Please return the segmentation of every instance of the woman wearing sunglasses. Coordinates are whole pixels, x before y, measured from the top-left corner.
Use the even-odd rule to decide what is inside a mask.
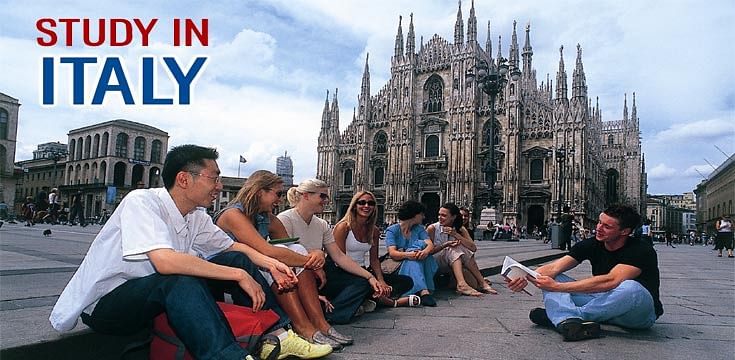
[[[314,344],[327,345],[336,351],[353,342],[352,338],[341,334],[329,325],[323,314],[318,293],[315,273],[320,272],[324,262],[324,257],[317,253],[309,253],[301,244],[279,245],[271,245],[265,238],[277,239],[289,237],[281,221],[271,213],[278,204],[283,194],[283,182],[282,178],[266,170],[258,170],[251,175],[228,206],[215,216],[215,223],[235,240],[251,247],[261,253],[279,260],[288,265],[293,267],[298,279],[295,290],[287,291],[278,288],[269,273],[261,272],[266,279],[271,283],[278,302],[290,318],[295,332]]]
[[[345,215],[336,225],[333,232],[336,244],[342,252],[346,254],[358,264],[365,264],[365,254],[369,252],[369,260],[370,268],[380,284],[391,287],[390,296],[383,296],[376,299],[383,305],[393,307],[402,306],[420,306],[420,298],[415,295],[399,298],[400,295],[412,288],[413,282],[409,276],[394,274],[384,274],[381,269],[378,251],[380,236],[380,230],[376,227],[377,216],[375,195],[368,191],[361,191],[354,195]],[[337,278],[343,278],[347,280],[354,276],[335,266],[330,268],[329,263],[325,267],[328,279]]]
[[[444,204],[439,210],[438,222],[428,226],[427,231],[434,244],[433,255],[439,265],[439,271],[443,273],[452,272],[456,281],[456,292],[462,295],[473,296],[479,296],[483,293],[498,294],[485,280],[480,272],[474,257],[477,247],[467,231],[463,226],[463,220],[459,208],[452,202]],[[469,285],[467,280],[471,280],[472,283],[478,290]],[[465,275],[470,275],[471,279],[466,279]],[[463,269],[468,270],[466,274]]]
[[[314,214],[324,212],[324,206],[329,203],[328,186],[325,182],[317,179],[310,179],[302,182],[296,187],[290,188],[287,195],[288,201],[293,208],[280,213],[278,216],[290,236],[299,237],[301,242],[310,253],[317,253],[324,259],[323,249],[329,256],[329,260],[324,266],[327,271],[326,278],[320,278],[321,282],[320,293],[328,299],[331,305],[326,315],[329,322],[337,324],[346,324],[358,313],[358,309],[366,297],[372,292],[374,298],[385,296],[390,293],[390,288],[377,280],[375,276],[363,268],[343,252],[336,244],[332,231],[327,222]],[[352,276],[346,277],[329,277],[336,266]]]

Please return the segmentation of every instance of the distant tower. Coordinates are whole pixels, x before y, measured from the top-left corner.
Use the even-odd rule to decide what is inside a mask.
[[[285,151],[284,156],[277,157],[276,171],[277,175],[281,177],[284,182],[284,186],[288,187],[293,185],[293,166],[291,158],[287,154]]]

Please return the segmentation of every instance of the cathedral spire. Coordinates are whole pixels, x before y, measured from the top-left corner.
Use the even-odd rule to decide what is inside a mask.
[[[487,28],[487,32],[486,45],[485,49],[491,61],[492,61],[492,45],[491,28],[491,24],[489,20],[488,19]]]
[[[364,70],[362,78],[361,91],[361,97],[369,97],[370,95],[370,77],[368,61],[369,61],[369,53],[367,53],[365,63]]]
[[[470,14],[468,19],[467,28],[468,26],[467,33],[467,43],[473,45],[477,43],[477,20],[475,15],[474,0],[472,0],[471,5]]]
[[[623,116],[623,120],[627,121],[628,119],[628,114],[627,97],[627,93],[625,93],[624,96],[624,101]]]
[[[331,116],[331,123],[332,129],[338,131],[339,127],[339,116],[338,97],[337,99],[338,93],[338,88],[336,88],[335,91],[332,104],[331,111],[330,110]]]
[[[637,128],[638,124],[637,111],[636,105],[635,92],[633,92],[633,99],[632,108],[631,119],[633,123]]]
[[[517,22],[514,19],[513,24],[513,31],[512,35],[510,52],[509,57],[509,65],[511,69],[519,67],[519,53],[516,29]]]
[[[407,57],[411,58],[414,56],[415,52],[415,37],[413,21],[413,13],[410,14],[410,19],[409,28],[406,40],[406,53]]]
[[[454,42],[455,46],[461,46],[464,42],[464,26],[461,9],[461,0],[458,0],[458,6],[457,19],[455,25],[454,38]]]
[[[326,96],[325,103],[322,116],[322,129],[326,129],[329,128],[330,124],[330,120],[329,113],[330,112],[329,107],[329,90],[326,91]]]
[[[502,57],[502,37],[500,34],[498,37],[498,49],[497,56],[496,61],[497,59],[497,64],[500,65]]]
[[[560,54],[559,69],[557,73],[557,79],[556,98],[557,100],[562,99],[567,99],[567,78],[565,70],[564,62],[563,57],[563,45],[559,48]]]
[[[397,33],[395,43],[395,49],[394,56],[396,59],[400,59],[403,56],[404,52],[404,46],[401,22],[402,22],[402,16],[399,15],[399,21]]]
[[[585,75],[582,62],[582,51],[581,46],[577,43],[577,54],[575,70],[573,72],[572,97],[587,97],[587,88]]]
[[[525,45],[524,43],[522,58],[523,56],[523,69],[522,69],[524,77],[529,78],[531,77],[532,65],[532,57],[533,53],[532,48],[530,42],[530,20],[526,26]]]

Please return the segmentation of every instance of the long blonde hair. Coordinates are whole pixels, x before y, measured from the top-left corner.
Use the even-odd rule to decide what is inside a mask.
[[[317,193],[319,189],[327,188],[330,186],[325,182],[318,179],[308,179],[303,181],[296,187],[292,187],[288,190],[287,195],[287,199],[291,207],[296,207],[301,200],[302,194],[307,193]]]
[[[357,225],[357,202],[363,195],[369,195],[377,203],[376,198],[372,192],[368,191],[362,191],[355,194],[351,200],[348,209],[344,216],[339,222],[345,222],[349,225],[351,229],[356,229]],[[377,220],[377,204],[373,207],[373,210],[368,218],[366,224],[369,230],[367,242],[368,244],[372,245],[374,232]]]
[[[283,179],[277,175],[267,170],[257,170],[247,179],[235,197],[228,205],[229,206],[239,203],[243,206],[243,213],[255,223],[255,217],[260,211],[260,190],[270,190],[279,185],[283,185]]]

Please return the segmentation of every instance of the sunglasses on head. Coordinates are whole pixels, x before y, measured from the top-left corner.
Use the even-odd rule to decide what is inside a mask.
[[[355,204],[362,206],[367,205],[373,207],[376,205],[376,202],[372,200],[359,200],[355,202],[357,203]]]

